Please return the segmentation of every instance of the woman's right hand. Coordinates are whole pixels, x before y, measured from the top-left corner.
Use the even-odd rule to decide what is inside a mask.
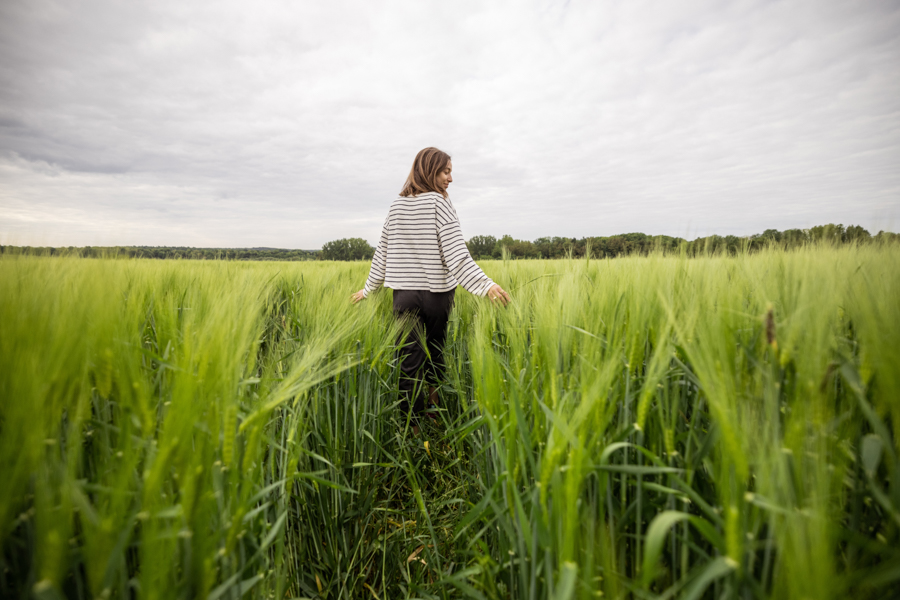
[[[498,302],[505,307],[511,300],[510,296],[501,286],[494,284],[488,291],[487,297],[493,302]]]
[[[356,304],[361,301],[365,299],[364,290],[361,290],[351,295],[351,300],[352,304]]]

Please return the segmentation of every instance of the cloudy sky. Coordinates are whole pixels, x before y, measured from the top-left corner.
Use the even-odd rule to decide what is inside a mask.
[[[607,235],[636,231],[692,237],[714,233],[739,235],[834,222],[897,231],[900,224],[900,1],[653,1],[634,0],[502,1],[357,0],[240,2],[3,0],[0,4],[0,243],[43,245],[158,245],[312,248],[339,237],[363,237],[373,242],[419,148],[434,145],[452,154],[455,180],[450,189],[466,235],[565,236]]]

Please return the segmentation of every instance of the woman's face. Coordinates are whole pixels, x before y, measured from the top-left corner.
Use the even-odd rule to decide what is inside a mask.
[[[452,162],[448,162],[446,166],[439,172],[436,178],[436,183],[439,188],[443,190],[446,190],[452,181]]]

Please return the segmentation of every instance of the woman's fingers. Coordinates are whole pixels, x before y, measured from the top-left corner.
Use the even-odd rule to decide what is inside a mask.
[[[498,300],[505,307],[511,299],[509,295],[504,289],[495,283],[490,289],[488,295],[489,299],[493,302]]]

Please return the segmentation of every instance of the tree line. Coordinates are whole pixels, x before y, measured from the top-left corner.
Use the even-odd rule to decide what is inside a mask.
[[[5,246],[0,245],[0,254],[23,254],[49,256],[76,256],[88,258],[135,258],[213,260],[278,261],[294,261],[315,260],[319,251],[291,249],[259,248],[209,248],[146,246],[117,246],[53,247]]]
[[[635,254],[646,254],[654,251],[677,252],[691,257],[712,253],[733,255],[743,252],[752,252],[770,246],[789,249],[809,244],[831,244],[900,243],[900,234],[882,231],[873,236],[863,227],[855,225],[829,224],[805,229],[767,230],[762,233],[744,237],[712,235],[691,240],[663,235],[653,236],[641,233],[632,233],[603,237],[542,237],[533,241],[521,240],[505,235],[498,239],[493,236],[474,236],[466,244],[474,259],[501,259],[505,256],[516,259],[547,259],[592,257],[597,258],[611,258]],[[260,248],[211,248],[138,246],[86,247],[56,247],[0,246],[0,254],[26,254],[30,255],[167,259],[284,261],[327,260],[341,261],[372,260],[375,249],[363,238],[343,238],[327,242],[320,250]]]
[[[505,252],[508,257],[519,259],[554,259],[571,257],[575,258],[589,256],[597,258],[610,258],[635,254],[647,254],[654,251],[685,253],[688,257],[712,253],[722,253],[733,255],[743,252],[751,252],[772,246],[787,249],[818,243],[841,244],[883,242],[900,242],[900,234],[882,231],[873,236],[861,226],[853,225],[845,227],[841,224],[828,224],[805,229],[791,229],[783,231],[769,229],[760,234],[742,237],[713,235],[692,240],[664,235],[653,236],[641,233],[632,233],[603,237],[568,238],[564,237],[542,237],[533,241],[519,240],[507,235],[498,239],[492,236],[475,236],[466,243],[470,252],[475,259],[502,259]]]

